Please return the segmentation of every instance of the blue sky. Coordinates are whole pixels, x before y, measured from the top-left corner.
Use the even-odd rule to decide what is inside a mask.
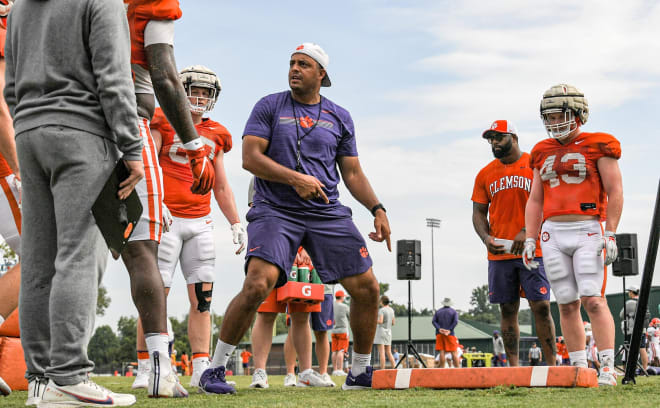
[[[592,112],[584,130],[609,132],[621,140],[623,153],[620,163],[624,180],[624,210],[618,231],[638,233],[640,272],[643,266],[660,169],[657,114],[660,103],[660,6],[653,1],[581,1],[530,2],[522,0],[500,1],[336,1],[330,2],[254,1],[249,4],[223,1],[182,0],[183,17],[176,25],[175,52],[179,68],[200,63],[216,71],[224,87],[211,117],[225,125],[234,136],[234,149],[225,156],[225,167],[244,223],[250,175],[240,167],[241,137],[245,121],[258,98],[287,89],[288,56],[298,44],[309,41],[319,43],[330,56],[329,73],[334,86],[322,89],[323,95],[348,109],[354,118],[361,163],[390,218],[393,242],[399,239],[422,239],[423,279],[412,284],[414,307],[431,307],[432,299],[430,232],[424,219],[431,216],[444,221],[435,234],[436,307],[445,296],[453,298],[457,308],[468,309],[471,289],[487,282],[486,251],[471,225],[471,194],[475,175],[493,158],[488,145],[480,136],[494,119],[508,119],[517,123],[521,148],[528,151],[546,135],[537,112],[541,95],[549,86],[565,81],[585,91]],[[221,315],[243,283],[243,257],[234,255],[229,226],[214,203],[216,246],[216,280],[212,309]],[[97,323],[115,325],[121,315],[137,315],[130,298],[128,275],[121,264],[111,260],[103,282],[113,300],[108,311]],[[395,254],[387,252],[383,244],[371,243],[369,247],[378,280],[390,283],[390,297],[397,303],[407,302],[407,284],[396,280]],[[180,318],[189,310],[183,278],[178,274],[168,301],[170,315]],[[355,221],[364,236],[373,229],[371,215],[342,188],[342,202],[352,207]],[[621,291],[621,279],[610,276],[607,292]],[[654,285],[660,284],[660,275],[656,269]],[[641,276],[627,279],[636,283]]]

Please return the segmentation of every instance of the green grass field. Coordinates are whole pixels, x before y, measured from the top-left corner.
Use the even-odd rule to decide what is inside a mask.
[[[270,388],[263,390],[249,389],[251,376],[228,377],[237,382],[237,394],[232,396],[210,395],[199,394],[190,388],[191,396],[186,399],[148,399],[145,390],[134,392],[130,387],[133,378],[119,377],[95,377],[96,382],[117,392],[134,393],[138,400],[134,407],[277,407],[346,407],[350,406],[371,407],[431,407],[435,406],[452,407],[468,406],[475,407],[487,406],[536,408],[541,407],[632,407],[657,406],[660,399],[660,377],[637,377],[637,385],[631,385],[600,389],[568,389],[556,388],[552,389],[500,387],[483,390],[439,390],[421,389],[377,391],[373,390],[355,391],[343,391],[339,388],[344,378],[333,377],[339,387],[331,388],[283,388],[283,376],[269,376]],[[23,407],[28,393],[18,391],[5,398],[0,397],[0,407]],[[189,384],[189,377],[182,377],[182,384]]]

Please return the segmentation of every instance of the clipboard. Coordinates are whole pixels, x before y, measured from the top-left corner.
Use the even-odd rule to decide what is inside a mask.
[[[119,184],[128,177],[129,172],[121,158],[117,163],[114,169],[97,198],[92,207],[92,212],[97,224],[114,259],[118,259],[125,245],[132,234],[138,222],[143,210],[143,208],[137,193],[134,189],[126,200],[120,200],[118,197]]]

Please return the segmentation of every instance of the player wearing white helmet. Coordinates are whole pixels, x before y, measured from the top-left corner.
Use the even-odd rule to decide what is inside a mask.
[[[171,213],[169,231],[163,235],[158,252],[158,262],[166,293],[170,291],[176,266],[178,262],[185,277],[190,305],[188,323],[188,334],[191,348],[193,368],[191,386],[196,387],[202,372],[209,366],[210,309],[215,268],[215,250],[213,230],[214,226],[211,216],[211,193],[200,195],[191,193],[193,177],[188,166],[183,143],[161,110],[157,109],[150,126],[163,175],[164,193],[164,203]],[[246,232],[240,222],[233,193],[226,176],[222,157],[232,148],[231,135],[223,125],[203,116],[214,108],[221,90],[221,84],[216,74],[208,68],[201,65],[195,65],[181,70],[180,79],[186,92],[193,123],[207,151],[207,157],[214,169],[215,177],[213,193],[220,209],[229,223],[234,242],[238,247],[236,255],[242,251],[246,242]],[[137,388],[146,385],[149,366],[142,351],[145,346],[142,331],[138,330],[138,373],[132,387]]]
[[[588,365],[598,370],[600,369],[600,363],[598,357],[598,350],[593,335],[591,323],[587,322],[584,322],[584,326],[586,341],[585,349],[587,357]]]
[[[618,256],[615,235],[623,207],[622,179],[618,163],[621,153],[620,143],[612,135],[597,132],[591,133],[581,131],[589,116],[588,103],[583,93],[572,85],[558,84],[544,92],[540,107],[541,118],[550,137],[538,143],[531,152],[531,164],[534,169],[532,189],[526,208],[526,237],[523,261],[529,269],[536,267],[533,257],[539,232],[546,273],[559,306],[562,332],[565,337],[572,364],[586,368],[585,334],[579,309],[583,305],[590,319],[603,368],[599,377],[599,385],[616,385],[616,375],[614,371],[614,323],[604,295],[606,283],[604,266],[609,264]],[[602,232],[601,221],[605,221],[605,233]]]
[[[655,366],[660,366],[660,318],[653,318],[651,321],[647,330],[649,354],[649,361]]]

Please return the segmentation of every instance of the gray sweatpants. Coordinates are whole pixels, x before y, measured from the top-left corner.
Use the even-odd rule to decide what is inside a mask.
[[[22,181],[22,230],[21,287],[19,301],[21,336],[27,367],[26,378],[44,377],[52,378],[59,385],[75,385],[84,379],[95,365],[87,357],[87,348],[94,325],[98,286],[106,265],[108,250],[91,212],[92,205],[113,169],[118,153],[114,144],[106,139],[83,131],[61,126],[43,126],[20,133],[16,141]]]

